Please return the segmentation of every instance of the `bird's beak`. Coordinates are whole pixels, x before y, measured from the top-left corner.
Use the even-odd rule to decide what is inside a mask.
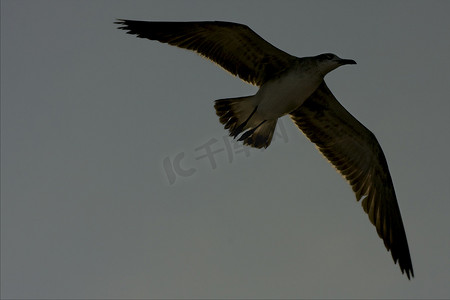
[[[356,62],[354,60],[350,59],[340,59],[340,61],[339,61],[341,65],[352,64],[356,64]]]

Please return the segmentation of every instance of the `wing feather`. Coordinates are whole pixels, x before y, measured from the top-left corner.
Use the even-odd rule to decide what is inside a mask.
[[[246,25],[228,22],[212,21],[190,22],[156,22],[125,20],[117,20],[116,24],[122,25],[118,27],[138,37],[158,41],[194,51],[218,64],[230,73],[239,77],[243,80],[259,86],[272,77],[288,69],[297,58],[275,47],[262,38]]]
[[[362,207],[367,214],[371,222],[376,228],[378,235],[382,238],[387,249],[391,251],[394,262],[398,263],[403,274],[406,270],[407,278],[414,275],[407,239],[388,166],[382,150],[375,136],[349,113],[335,98],[324,82],[298,109],[291,113],[291,117],[296,124],[304,133],[318,148],[321,152],[350,183],[358,201],[362,199]]]

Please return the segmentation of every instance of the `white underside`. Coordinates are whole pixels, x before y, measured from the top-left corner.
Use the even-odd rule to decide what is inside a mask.
[[[253,107],[258,106],[257,110],[252,121],[256,123],[265,120],[271,120],[276,119],[291,112],[301,105],[316,89],[320,84],[323,79],[323,77],[317,74],[312,74],[309,72],[301,72],[297,70],[293,70],[284,76],[274,80],[269,81],[260,87],[258,91],[251,99]]]

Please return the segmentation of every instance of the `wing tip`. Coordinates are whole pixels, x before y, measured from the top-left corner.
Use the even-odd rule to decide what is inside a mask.
[[[388,251],[391,251],[392,256],[395,264],[399,263],[398,264],[403,275],[404,274],[406,273],[406,275],[409,281],[412,278],[414,278],[414,272],[411,259],[410,257],[409,250],[409,248],[407,252],[407,256],[400,257],[396,256],[394,258],[394,254],[392,253],[392,249],[387,248]]]
[[[414,272],[412,266],[411,266],[407,268],[401,268],[402,274],[406,273],[406,275],[409,281],[410,280],[412,279],[410,278],[414,278]]]
[[[116,18],[114,24],[123,25],[129,20],[124,19]]]
[[[414,278],[414,272],[413,268],[412,263],[409,257],[407,258],[409,258],[406,264],[406,267],[405,265],[401,266],[399,261],[399,264],[403,275],[405,272],[408,278],[408,280],[411,280],[411,278]]]
[[[113,23],[120,26],[116,28],[120,29],[125,30],[130,30],[129,27],[129,23],[127,23],[131,20],[122,19],[118,19],[118,17],[115,22]]]

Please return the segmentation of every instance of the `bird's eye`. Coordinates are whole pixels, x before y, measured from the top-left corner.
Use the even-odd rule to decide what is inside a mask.
[[[334,55],[332,54],[326,54],[326,58],[330,60],[334,58]]]

